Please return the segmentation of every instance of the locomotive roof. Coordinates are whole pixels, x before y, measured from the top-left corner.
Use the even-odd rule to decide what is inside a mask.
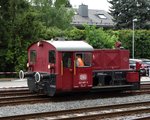
[[[58,51],[93,51],[93,47],[87,43],[83,41],[56,41],[48,40],[50,41],[45,41],[47,42],[54,46]]]

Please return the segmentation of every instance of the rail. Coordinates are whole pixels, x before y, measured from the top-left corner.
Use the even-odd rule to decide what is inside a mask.
[[[112,118],[116,117],[132,115],[136,114],[149,113],[150,107],[150,101],[146,101],[144,102],[130,103],[122,104],[112,105],[100,106],[94,107],[90,107],[75,109],[68,110],[54,111],[49,112],[33,113],[22,115],[8,116],[4,117],[0,117],[0,120],[9,120],[13,118],[13,120],[17,120],[32,119],[38,118],[40,117],[41,119],[47,117],[50,119],[63,119],[67,120],[88,119],[92,119],[99,118],[97,119],[108,118]]]

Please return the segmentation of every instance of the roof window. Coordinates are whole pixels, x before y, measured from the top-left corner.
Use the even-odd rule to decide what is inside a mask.
[[[101,19],[107,19],[107,17],[103,14],[98,14],[98,17]]]

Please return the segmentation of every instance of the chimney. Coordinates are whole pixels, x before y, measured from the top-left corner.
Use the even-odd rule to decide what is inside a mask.
[[[79,5],[79,15],[83,17],[88,17],[88,6],[83,4],[81,5]]]

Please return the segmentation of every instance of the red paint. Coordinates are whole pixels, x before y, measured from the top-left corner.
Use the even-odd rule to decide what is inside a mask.
[[[93,70],[112,70],[119,69],[117,70],[122,69],[129,69],[129,52],[128,50],[114,49],[109,49],[105,50],[94,50],[93,55]]]
[[[137,72],[128,72],[126,77],[128,82],[139,82],[139,73]]]
[[[136,62],[136,70],[140,70],[142,64],[140,62]]]

